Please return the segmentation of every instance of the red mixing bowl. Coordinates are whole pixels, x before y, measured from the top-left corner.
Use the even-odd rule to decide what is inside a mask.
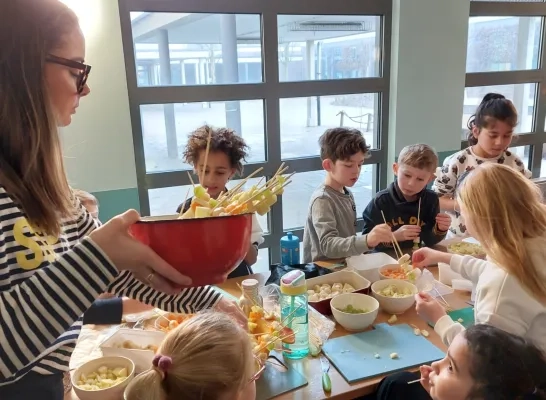
[[[245,257],[249,247],[252,224],[252,214],[242,214],[238,215],[193,219],[177,219],[178,215],[155,217],[144,217],[138,222],[131,226],[130,231],[135,238],[151,248],[167,262],[180,272],[193,280],[192,286],[201,286],[213,283],[211,277],[232,272]]]

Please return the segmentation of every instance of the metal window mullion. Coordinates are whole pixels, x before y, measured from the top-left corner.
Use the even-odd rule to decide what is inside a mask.
[[[539,62],[542,74],[543,74],[543,79],[537,86],[535,100],[535,120],[533,125],[535,131],[542,142],[546,141],[545,125],[546,113],[546,51],[545,47],[546,43],[546,22],[545,18],[542,18],[541,29],[541,37],[539,49]],[[539,177],[541,173],[544,143],[537,143],[531,147],[530,159],[530,163],[529,167],[534,178]]]
[[[150,215],[150,206],[148,192],[146,186],[146,169],[145,154],[141,116],[139,105],[134,96],[137,91],[137,79],[136,60],[132,35],[130,15],[127,2],[124,0],[120,0],[118,5],[119,9],[125,65],[132,133],[138,194],[139,194],[140,215],[146,216]]]
[[[281,165],[281,138],[280,125],[279,82],[278,51],[278,29],[277,14],[272,10],[267,9],[262,15],[262,45],[263,73],[264,79],[270,86],[265,95],[265,112],[266,152],[267,162],[272,165],[276,169]],[[270,247],[270,263],[276,262],[278,255],[275,249],[278,249],[278,244],[282,235],[283,227],[282,196],[278,196],[278,201],[273,206],[269,214],[269,224],[270,236],[273,243]]]
[[[219,13],[258,14],[269,12],[281,14],[346,15],[359,15],[363,14],[376,15],[383,14],[391,8],[390,1],[380,0],[344,0],[333,6],[331,0],[313,0],[312,9],[309,2],[296,2],[292,0],[239,0],[232,2],[221,0],[186,0],[182,2],[178,0],[119,0],[126,4],[128,11],[142,12]]]
[[[379,93],[379,107],[376,118],[380,123],[376,130],[379,147],[382,153],[377,162],[377,166],[374,170],[374,177],[375,185],[372,185],[372,190],[377,191],[387,187],[388,183],[388,168],[389,164],[388,159],[388,145],[389,139],[388,135],[389,113],[390,81],[391,55],[392,25],[392,8],[381,19],[382,50],[381,59],[382,75],[386,80],[386,89]]]
[[[154,189],[178,186],[191,185],[188,175],[190,169],[182,170],[159,172],[152,172],[145,174],[145,179],[142,184],[147,194],[147,189]],[[322,170],[322,164],[319,156],[309,157],[282,161],[288,169],[285,173],[290,173],[294,172],[301,173],[317,171]],[[270,177],[276,172],[280,165],[281,161],[271,162],[264,162],[245,164],[244,173],[239,179],[243,179],[253,173],[259,168],[264,169],[254,176],[258,178],[263,176]],[[383,162],[385,155],[384,150],[370,150],[370,158],[365,160],[365,165],[376,164]]]
[[[466,73],[465,82],[465,88],[471,87],[505,85],[518,84],[543,82],[544,76],[542,70],[522,70],[520,71],[485,72]]]
[[[263,99],[268,89],[266,84],[261,83],[255,84],[237,84],[215,85],[173,86],[140,87],[136,89],[132,95],[132,100],[141,105],[150,104],[184,103],[201,102],[230,101]]]
[[[386,91],[389,84],[388,79],[381,77],[375,78],[363,78],[331,80],[316,80],[292,82],[281,82],[278,86],[278,97],[283,98],[325,96],[347,94],[376,93]]]
[[[470,1],[470,17],[481,16],[541,16],[546,15],[546,3],[507,2],[476,1]]]

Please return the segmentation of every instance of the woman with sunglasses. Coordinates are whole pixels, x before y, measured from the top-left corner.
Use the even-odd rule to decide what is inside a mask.
[[[0,399],[19,400],[61,400],[63,396],[63,372],[68,371],[69,360],[81,328],[81,316],[103,291],[130,297],[173,312],[192,312],[211,307],[233,314],[243,324],[244,318],[237,308],[210,287],[183,289],[192,280],[179,274],[154,252],[131,237],[127,229],[140,218],[134,209],[116,217],[101,227],[76,198],[68,184],[63,162],[58,127],[69,125],[81,99],[90,93],[86,82],[92,67],[85,64],[85,42],[74,13],[58,0],[12,0],[2,2],[0,20]]]

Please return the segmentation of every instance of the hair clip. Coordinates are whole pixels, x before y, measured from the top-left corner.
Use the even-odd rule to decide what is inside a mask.
[[[152,361],[152,365],[156,368],[158,368],[161,372],[165,373],[168,371],[172,364],[172,358],[168,356],[164,356],[159,354],[156,354],[153,359]]]

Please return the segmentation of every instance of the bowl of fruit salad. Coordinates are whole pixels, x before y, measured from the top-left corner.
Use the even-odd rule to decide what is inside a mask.
[[[122,398],[125,389],[134,376],[135,366],[131,360],[125,357],[117,356],[107,356],[90,361],[77,368],[72,376],[72,383],[74,391],[80,400],[118,400]]]
[[[415,296],[418,292],[417,287],[408,281],[396,279],[386,279],[375,282],[371,287],[372,294],[378,301],[381,308],[386,312],[390,314],[401,314],[411,308],[415,302]]]
[[[379,308],[379,302],[374,298],[365,294],[355,293],[344,293],[332,298],[330,302],[332,313],[336,321],[344,328],[348,331],[360,331],[365,329],[372,325],[377,316]]]

